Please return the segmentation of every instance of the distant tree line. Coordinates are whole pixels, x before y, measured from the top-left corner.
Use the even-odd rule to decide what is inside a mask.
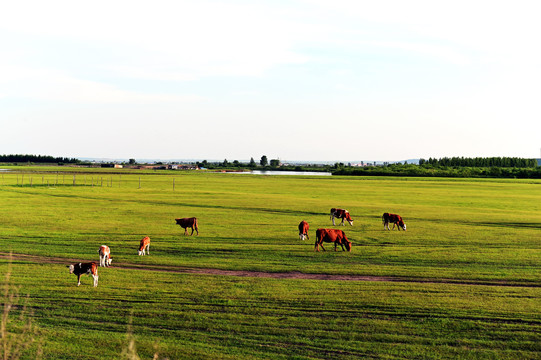
[[[77,164],[81,162],[79,159],[74,158],[60,157],[56,157],[40,155],[30,155],[14,154],[9,155],[0,155],[0,162],[22,163],[24,162],[29,163],[27,162],[36,163],[46,163],[69,164]]]
[[[199,168],[212,169],[247,170],[268,170],[291,171],[316,171],[329,172],[336,167],[328,165],[311,164],[297,165],[292,165],[282,164],[279,159],[270,159],[264,154],[257,163],[252,156],[249,162],[241,162],[237,160],[231,161],[224,159],[224,161],[212,162],[206,160],[194,162]]]
[[[537,166],[537,159],[503,158],[475,158],[471,159],[463,158],[444,158],[440,159],[419,160],[419,165],[411,164],[402,164],[398,163],[381,166],[349,167],[339,167],[333,171],[333,175],[383,176],[433,177],[452,177],[475,178],[530,178],[541,179],[541,166]]]
[[[430,158],[428,160],[422,159],[419,160],[419,165],[424,165],[426,164],[436,166],[465,167],[487,167],[520,168],[535,168],[537,165],[537,159],[531,159],[512,157],[478,157],[474,158],[454,157],[449,158],[445,157],[440,159]]]

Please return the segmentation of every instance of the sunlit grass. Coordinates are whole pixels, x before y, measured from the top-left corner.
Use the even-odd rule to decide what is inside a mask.
[[[100,270],[99,287],[93,289],[91,277],[83,277],[81,288],[63,265],[14,260],[12,279],[27,294],[34,309],[34,319],[45,339],[44,358],[86,359],[117,358],[125,348],[130,314],[133,314],[133,334],[139,357],[151,359],[158,349],[160,356],[172,359],[307,358],[450,358],[531,359],[540,353],[541,327],[541,181],[499,180],[255,176],[208,173],[109,173],[99,169],[104,179],[102,187],[95,174],[76,174],[76,186],[67,183],[74,177],[65,173],[63,185],[50,186],[57,177],[57,173],[25,174],[24,186],[19,185],[23,174],[4,172],[0,189],[0,237],[4,251],[58,258],[98,261],[97,248],[106,243],[112,250],[113,267]],[[122,269],[114,264],[257,271],[386,276],[437,283],[332,281],[266,279]],[[342,227],[354,246],[352,252],[314,252],[315,230],[319,227],[332,227],[328,213],[331,206],[349,209],[355,225]],[[402,214],[409,231],[384,231],[380,218],[384,211]],[[200,236],[185,236],[173,219],[192,216],[199,218]],[[137,257],[137,247],[143,235],[151,238],[150,256]],[[311,241],[298,240],[297,225],[302,220],[309,221]],[[108,343],[102,353],[95,352],[96,344]],[[0,259],[0,275],[6,270],[5,260]]]

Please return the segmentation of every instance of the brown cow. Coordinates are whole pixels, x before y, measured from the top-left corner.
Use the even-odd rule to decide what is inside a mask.
[[[347,238],[345,234],[342,230],[330,229],[325,229],[319,228],[321,229],[317,229],[316,234],[315,251],[319,251],[319,245],[325,251],[326,251],[323,246],[323,242],[330,242],[328,243],[334,242],[335,246],[335,252],[337,249],[337,245],[341,246],[344,252],[344,244],[347,251],[351,251],[351,242]]]
[[[145,237],[141,239],[139,248],[138,253],[138,255],[143,256],[145,255],[145,250],[146,248],[146,252],[149,256],[149,252],[150,238],[147,236],[145,236]]]
[[[335,208],[331,208],[330,215],[333,225],[335,225],[334,217],[335,218],[343,219],[340,225],[345,225],[343,220],[347,220],[348,222],[351,226],[353,225],[353,221],[349,213],[349,211],[342,209]]]
[[[180,226],[185,229],[184,235],[187,235],[187,229],[189,226],[192,230],[190,235],[193,235],[194,230],[194,228],[197,233],[198,236],[198,227],[197,220],[196,216],[191,218],[179,218],[175,219],[176,223]]]
[[[305,221],[304,220],[300,222],[298,226],[299,232],[299,236],[300,240],[304,240],[307,239],[309,240],[308,232],[309,228],[309,224]]]
[[[393,231],[395,227],[396,225],[399,231],[401,227],[405,232],[406,230],[406,225],[400,215],[387,213],[383,213],[382,220],[384,225],[384,229],[390,230],[389,225],[389,223],[393,223]]]
[[[77,275],[78,285],[79,287],[81,283],[80,280],[81,275],[85,274],[90,275],[93,277],[94,282],[93,286],[97,288],[98,282],[98,266],[94,261],[89,263],[80,263],[69,265],[70,274],[74,274]]]

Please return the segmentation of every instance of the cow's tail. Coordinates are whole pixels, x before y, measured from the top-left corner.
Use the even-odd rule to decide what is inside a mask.
[[[198,233],[198,225],[197,218],[195,218],[194,221],[194,226]]]

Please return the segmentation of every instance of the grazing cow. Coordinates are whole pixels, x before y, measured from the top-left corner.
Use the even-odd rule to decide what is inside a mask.
[[[190,235],[193,235],[194,230],[194,228],[197,233],[198,236],[198,227],[197,220],[196,216],[191,218],[181,218],[175,219],[176,223],[180,226],[185,229],[184,235],[187,235],[187,229],[189,226],[192,230]]]
[[[102,267],[107,267],[111,265],[112,259],[110,255],[110,250],[108,246],[106,245],[101,245],[98,251],[100,260],[99,261],[99,266]]]
[[[305,221],[303,219],[298,226],[299,232],[299,236],[300,240],[304,240],[307,239],[309,240],[308,232],[309,228],[309,224]]]
[[[334,219],[337,218],[342,219],[342,221],[340,225],[345,225],[343,220],[347,220],[348,222],[351,226],[353,225],[353,221],[349,213],[349,211],[342,209],[335,208],[331,208],[330,215],[333,225],[335,225],[335,223]]]
[[[70,274],[74,274],[78,276],[77,277],[78,282],[77,286],[80,286],[81,282],[80,283],[80,278],[82,274],[92,275],[94,282],[93,286],[97,288],[98,282],[98,266],[94,261],[89,263],[81,263],[69,265]]]
[[[145,248],[147,253],[149,256],[149,252],[150,238],[147,236],[145,236],[145,237],[141,239],[139,248],[138,253],[138,255],[143,256],[145,255]]]
[[[316,234],[315,251],[319,251],[319,245],[325,251],[326,251],[323,246],[323,242],[327,242],[331,243],[334,242],[335,246],[335,252],[337,249],[337,245],[341,246],[344,252],[344,244],[347,251],[351,251],[351,242],[347,238],[345,234],[342,230],[330,229],[325,229],[319,228],[321,229],[317,229]]]
[[[399,231],[401,227],[405,232],[406,230],[406,225],[400,215],[387,213],[383,213],[382,220],[384,225],[384,229],[390,230],[389,225],[389,223],[393,223],[393,231],[395,227],[396,225]]]

